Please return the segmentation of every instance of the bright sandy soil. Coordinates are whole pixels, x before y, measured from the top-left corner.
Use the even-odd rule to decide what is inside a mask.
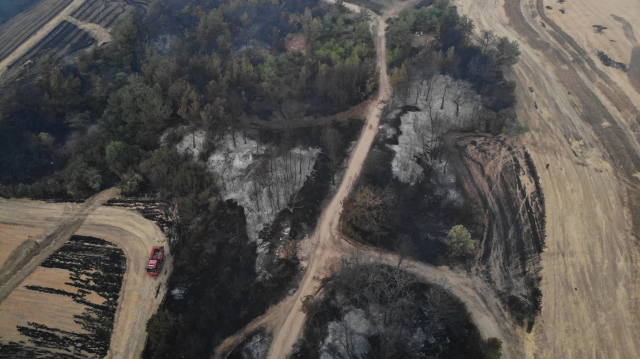
[[[0,199],[0,244],[0,267],[4,264],[9,254],[30,237],[35,239],[43,237],[54,229],[63,217],[71,212],[71,207],[77,206],[69,203],[62,205],[52,205],[48,203],[37,201],[13,200]],[[30,210],[30,208],[38,207],[34,210]],[[28,202],[29,206],[24,204]]]
[[[542,310],[532,333],[524,337],[527,358],[640,358],[640,335],[637,303],[638,249],[633,239],[631,216],[627,203],[627,191],[637,190],[638,180],[633,175],[637,170],[638,146],[633,135],[640,97],[630,84],[627,74],[619,70],[603,67],[594,50],[602,50],[618,61],[629,63],[632,47],[623,30],[623,25],[610,15],[615,14],[633,24],[632,29],[638,34],[640,22],[640,2],[624,0],[602,1],[567,1],[563,4],[548,0],[543,4],[536,4],[536,0],[509,1],[506,8],[503,0],[456,0],[461,13],[469,15],[480,29],[491,29],[499,35],[519,40],[522,55],[508,77],[517,81],[518,115],[520,120],[531,127],[531,131],[522,138],[537,166],[546,202],[547,234],[546,249],[542,256]],[[554,8],[543,11],[585,50],[581,54],[566,41],[557,40],[558,34],[538,12],[542,5]],[[595,34],[592,25],[608,26],[604,34]],[[598,71],[582,62],[592,58]],[[584,116],[596,117],[591,125],[583,120]],[[622,135],[617,139],[611,139],[614,133]],[[560,7],[567,11],[564,15],[559,12]]]
[[[96,46],[100,46],[103,44],[111,41],[111,36],[109,32],[103,27],[97,24],[86,22],[81,21],[71,16],[64,16],[63,19],[75,25],[82,30],[86,31],[88,34],[96,40]]]
[[[85,3],[86,0],[75,0],[63,10],[55,17],[40,29],[32,36],[9,55],[0,62],[0,75],[12,64],[26,54],[30,49],[41,41],[64,20],[72,14],[76,10]]]
[[[172,270],[172,257],[170,256],[168,243],[164,246],[167,257],[164,262],[161,274],[156,277],[148,277],[145,269],[152,246],[161,245],[165,242],[165,237],[157,225],[145,219],[139,213],[124,209],[111,207],[100,207],[87,218],[76,234],[104,239],[115,244],[123,250],[127,261],[126,271],[121,290],[111,341],[109,358],[138,358],[143,351],[146,338],[146,324],[148,320],[157,310],[166,292],[166,282]]]
[[[401,8],[414,2],[410,1],[401,4],[397,4],[379,16],[374,15],[373,19],[376,38],[377,62],[380,69],[380,90],[376,99],[370,103],[363,131],[350,157],[348,167],[336,195],[322,213],[312,239],[314,246],[303,278],[297,291],[291,296],[271,308],[262,316],[253,321],[238,333],[228,338],[215,350],[213,358],[224,358],[251,332],[262,327],[275,334],[268,355],[269,359],[279,359],[287,357],[302,333],[307,315],[302,312],[302,299],[309,295],[316,295],[321,287],[321,280],[332,274],[332,270],[340,257],[357,251],[362,254],[371,255],[372,259],[397,264],[398,258],[395,254],[386,253],[345,240],[339,232],[339,222],[343,201],[350,192],[353,181],[359,174],[377,132],[382,111],[391,94],[391,90],[387,74],[384,20],[388,17],[395,15]],[[521,357],[520,341],[493,292],[487,285],[478,278],[469,278],[465,273],[445,267],[438,268],[419,262],[404,260],[403,267],[407,270],[416,274],[426,281],[443,285],[466,304],[475,323],[484,337],[497,337],[503,339],[504,358]],[[344,3],[351,11],[358,11],[358,6]]]
[[[0,330],[3,342],[16,342],[23,341],[28,343],[29,338],[21,335],[17,330],[17,326],[27,327],[29,322],[35,322],[49,327],[77,333],[86,333],[79,324],[74,322],[74,315],[80,315],[86,309],[84,305],[74,302],[72,298],[65,296],[44,293],[27,289],[23,286],[40,286],[63,290],[74,294],[79,289],[64,284],[69,281],[70,272],[65,270],[39,267],[17,288],[0,304]],[[103,300],[96,300],[97,304],[102,304]]]
[[[100,238],[113,243],[123,250],[126,258],[126,270],[121,289],[111,341],[109,358],[138,358],[142,352],[146,338],[146,322],[157,310],[166,292],[166,281],[172,269],[172,258],[167,244],[164,249],[167,256],[160,275],[156,277],[149,277],[145,270],[151,247],[165,242],[165,237],[159,228],[136,212],[120,208],[100,206],[118,193],[113,188],[93,197],[83,204],[52,203],[24,200],[0,200],[0,247],[15,249],[31,233],[35,233],[33,240],[39,243],[46,243],[46,247],[17,271],[5,270],[9,275],[6,284],[0,287],[0,324],[0,330],[3,340],[27,340],[16,331],[16,325],[24,326],[31,321],[75,332],[82,332],[80,326],[73,322],[73,315],[81,313],[85,307],[66,297],[24,289],[25,285],[37,285],[56,288],[71,292],[78,290],[64,284],[69,275],[68,271],[38,267],[40,263],[66,242],[73,234]],[[3,258],[7,258],[8,253],[3,253]]]

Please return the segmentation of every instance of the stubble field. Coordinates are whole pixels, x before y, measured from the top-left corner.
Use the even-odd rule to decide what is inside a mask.
[[[87,204],[57,203],[23,200],[0,200],[0,245],[3,250],[3,260],[27,241],[33,241],[37,245],[56,229],[78,221],[82,222],[70,238],[57,237],[50,245],[59,248],[40,263],[0,304],[0,356],[31,358],[35,356],[55,358],[76,357],[90,357],[135,358],[141,354],[146,336],[145,326],[148,319],[157,309],[166,292],[166,281],[172,268],[168,244],[165,243],[166,260],[159,276],[150,278],[145,271],[148,256],[153,245],[162,245],[166,239],[159,227],[138,213],[127,209],[98,206],[87,215]],[[64,242],[61,246],[56,240]]]

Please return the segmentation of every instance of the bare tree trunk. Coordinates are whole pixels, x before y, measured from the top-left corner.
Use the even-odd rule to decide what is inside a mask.
[[[441,110],[443,110],[444,106],[445,99],[447,90],[449,86],[447,85],[446,84],[444,90],[441,104],[440,109]]]

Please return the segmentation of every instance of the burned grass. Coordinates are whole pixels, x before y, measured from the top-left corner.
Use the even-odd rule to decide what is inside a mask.
[[[68,272],[68,280],[63,283],[50,283],[50,286],[38,285],[29,285],[29,279],[23,288],[29,291],[43,293],[53,302],[58,302],[60,297],[70,298],[75,303],[80,305],[85,309],[81,312],[68,320],[75,323],[82,329],[77,331],[66,330],[41,323],[39,319],[27,316],[21,320],[24,324],[15,326],[23,340],[6,342],[0,345],[0,356],[23,358],[83,358],[104,357],[108,351],[121,287],[126,266],[126,262],[123,251],[112,243],[97,238],[81,236],[74,236],[41,264],[41,268]],[[46,317],[46,313],[37,313],[40,318]]]
[[[169,202],[156,199],[134,198],[118,198],[116,199],[112,199],[106,202],[104,206],[123,208],[135,211],[139,213],[146,219],[155,223],[162,231],[170,243],[177,237],[176,228],[176,206]]]
[[[627,70],[627,65],[623,63],[615,61],[605,53],[602,51],[597,51],[597,55],[603,65],[614,68],[619,69],[620,69],[626,72]]]

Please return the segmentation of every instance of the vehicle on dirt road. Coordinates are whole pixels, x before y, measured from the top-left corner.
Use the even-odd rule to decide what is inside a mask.
[[[156,276],[158,275],[164,259],[164,246],[154,246],[150,255],[148,264],[146,268],[147,274],[150,276]]]

